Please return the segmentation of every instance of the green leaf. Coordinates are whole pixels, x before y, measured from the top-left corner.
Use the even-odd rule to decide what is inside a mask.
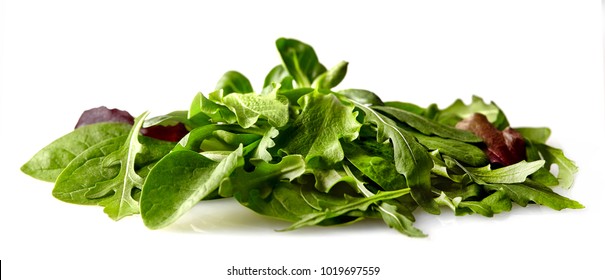
[[[305,171],[305,162],[301,155],[291,155],[284,157],[279,163],[273,164],[262,161],[257,163],[252,172],[247,172],[241,168],[236,170],[228,179],[223,181],[219,190],[219,194],[224,197],[235,196],[238,201],[243,202],[248,201],[248,194],[251,189],[255,189],[267,194],[271,192],[274,185],[281,181],[285,180],[290,181],[302,175]]]
[[[284,65],[299,87],[310,87],[312,81],[314,81],[318,76],[327,71],[325,67],[320,63],[314,50],[312,47],[300,41],[294,39],[280,38],[276,41],[276,46],[281,56]]]
[[[200,92],[194,97],[194,98],[190,106],[188,117],[190,120],[195,121],[200,119],[204,120],[211,119],[215,123],[222,122],[232,124],[237,121],[236,115],[227,107],[207,98]],[[210,93],[217,97],[217,99],[222,100],[222,90],[218,90],[220,91]],[[208,123],[205,120],[204,123]]]
[[[268,162],[270,162],[273,158],[272,154],[267,150],[275,146],[275,142],[272,140],[279,135],[279,130],[274,127],[268,127],[265,131],[257,147],[252,156],[252,160],[262,160]]]
[[[215,86],[215,90],[222,90],[224,95],[228,95],[232,93],[249,93],[254,92],[253,88],[249,80],[242,74],[236,71],[228,71],[222,76]]]
[[[522,184],[490,184],[486,185],[486,188],[493,190],[504,192],[508,197],[516,203],[524,207],[531,201],[535,202],[535,203],[549,207],[555,210],[561,210],[566,208],[577,209],[585,208],[584,206],[578,202],[562,196],[556,193],[551,189],[542,185],[529,182],[526,182]]]
[[[144,179],[136,172],[137,168],[156,161],[168,152],[174,143],[167,142],[139,136],[140,127],[148,113],[146,112],[135,119],[135,122],[128,136],[121,136],[104,141],[88,149],[73,160],[65,169],[57,179],[53,193],[56,198],[67,202],[79,204],[95,204],[105,207],[104,211],[114,220],[118,220],[122,218],[139,212],[138,202],[134,199],[133,194],[138,188],[142,187]]]
[[[214,192],[219,187],[222,180],[226,178],[238,167],[243,165],[242,152],[241,146],[220,162],[213,161],[195,152],[186,150],[172,152],[158,162],[148,175],[142,190],[140,203],[141,215],[146,226],[152,229],[157,229],[167,226],[175,221],[202,199]]]
[[[395,204],[385,201],[380,202],[376,203],[375,208],[380,214],[384,221],[389,227],[397,230],[402,233],[412,237],[425,237],[426,235],[421,231],[413,226],[413,221],[404,215],[398,212],[398,208]],[[354,185],[360,193],[362,193],[366,198],[370,198],[376,195],[369,191],[360,180],[356,178],[349,168],[345,164],[344,168],[347,175],[354,179]]]
[[[339,139],[344,139],[347,141],[351,141],[357,137],[361,126],[356,119],[357,113],[353,112],[354,106],[342,103],[334,94],[323,94],[316,91],[302,97],[299,103],[303,109],[301,113],[288,131],[280,135],[288,138],[281,138],[285,142],[283,150],[288,154],[301,154],[305,157],[305,161],[312,167],[328,167],[343,160],[344,154]]]
[[[327,71],[323,73],[314,80],[312,87],[320,89],[330,89],[337,86],[344,78],[346,75],[348,63],[349,62],[343,61]]]
[[[527,178],[527,177],[535,172],[540,168],[544,166],[544,161],[541,160],[530,162],[522,161],[515,164],[492,170],[489,165],[478,168],[466,167],[465,170],[474,181],[479,184],[511,184],[524,182]]]
[[[521,134],[525,139],[526,141],[530,141],[536,143],[545,144],[546,142],[549,138],[551,134],[551,130],[549,128],[545,127],[522,127],[520,128],[515,128],[515,130]]]
[[[430,150],[438,150],[441,154],[447,155],[471,166],[482,166],[488,164],[489,160],[484,151],[474,145],[456,140],[437,137],[427,136],[416,133],[414,135],[420,144],[421,144]]]
[[[437,214],[441,211],[433,199],[430,182],[430,176],[433,163],[426,149],[417,141],[415,137],[408,132],[398,127],[394,121],[365,105],[355,101],[351,101],[365,113],[364,121],[376,125],[378,142],[385,142],[388,138],[393,146],[395,167],[397,171],[405,176],[408,185],[411,189],[412,196],[423,209],[430,213]]]
[[[102,163],[105,167],[110,165],[120,166],[120,170],[117,176],[111,180],[98,183],[86,193],[87,197],[92,199],[110,196],[110,199],[103,199],[98,202],[99,205],[104,207],[104,211],[112,219],[117,220],[130,215],[139,213],[139,208],[137,203],[132,196],[133,188],[142,186],[144,179],[135,172],[135,159],[137,154],[142,151],[142,146],[138,139],[140,129],[144,120],[149,113],[145,112],[136,118],[130,133],[121,147],[116,151],[111,153],[105,157]]]
[[[347,89],[343,90],[337,92],[343,95],[350,99],[362,104],[369,106],[372,105],[383,105],[383,103],[381,99],[374,93],[370,91],[361,89]]]
[[[288,107],[288,99],[280,95],[276,95],[277,88],[276,87],[272,93],[264,95],[254,94],[255,93],[245,94],[233,93],[223,98],[223,102],[236,116],[238,124],[244,128],[248,128],[255,124],[260,117],[268,120],[269,124],[277,128],[285,126],[287,124],[289,116]]]
[[[57,139],[39,151],[26,163],[21,167],[21,171],[37,179],[50,182],[54,182],[66,166],[81,153],[87,149],[98,143],[109,139],[128,134],[132,126],[124,123],[98,123],[80,127],[69,133]]]
[[[343,143],[346,158],[359,170],[366,176],[387,191],[407,188],[407,184],[404,176],[396,171],[395,164],[393,160],[393,151],[392,147],[370,140],[365,141],[355,141],[351,143]]]
[[[490,206],[478,201],[461,201],[457,206],[456,211],[456,215],[463,215],[467,213],[468,213],[468,211],[482,215],[486,217],[493,217],[494,213],[491,207]]]
[[[446,108],[437,112],[435,119],[439,122],[451,126],[453,126],[461,120],[470,117],[475,113],[479,113],[486,116],[489,122],[491,122],[498,130],[502,130],[509,126],[508,120],[501,109],[493,102],[488,104],[483,101],[483,99],[477,96],[472,96],[472,102],[467,106],[462,100],[458,99],[453,104]]]
[[[565,156],[563,151],[560,149],[552,147],[548,145],[542,144],[536,144],[542,158],[544,159],[545,163],[545,168],[550,169],[553,164],[557,164],[558,170],[557,178],[560,187],[568,189],[573,185],[574,179],[574,175],[578,172],[578,168],[575,163],[575,162]]]
[[[466,142],[470,142],[475,143],[482,142],[482,139],[471,132],[458,129],[454,127],[442,124],[416,114],[397,108],[385,106],[373,106],[372,108],[386,113],[399,121],[408,125],[426,135],[436,135],[445,138]]]
[[[371,205],[378,202],[397,198],[409,193],[409,189],[400,189],[402,190],[380,192],[370,197],[361,198],[351,197],[347,197],[345,194],[345,199],[346,203],[339,204],[338,206],[330,207],[325,208],[318,212],[305,215],[299,220],[284,230],[292,230],[307,226],[317,225],[325,221],[345,214],[354,211],[365,211]]]
[[[506,194],[506,192],[502,190],[499,190],[486,197],[481,201],[484,205],[488,205],[494,214],[497,214],[503,212],[507,212],[512,209],[512,205],[511,201]]]
[[[263,86],[263,92],[267,88],[274,84],[280,84],[282,90],[289,90],[293,89],[292,83],[293,79],[290,75],[285,67],[281,64],[276,66],[269,72],[265,78]]]

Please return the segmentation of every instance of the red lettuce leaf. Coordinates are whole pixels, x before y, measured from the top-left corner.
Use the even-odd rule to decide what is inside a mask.
[[[78,128],[87,125],[104,122],[125,123],[134,124],[134,117],[126,111],[115,109],[109,109],[104,106],[94,108],[84,111],[80,117],[75,127]],[[145,136],[166,141],[177,142],[189,132],[183,123],[179,123],[179,124],[171,126],[156,125],[141,129],[140,133]]]
[[[496,165],[503,166],[511,165],[526,159],[525,142],[521,134],[512,128],[508,127],[502,131],[498,130],[493,124],[488,121],[487,117],[478,113],[476,113],[471,116],[459,122],[456,126],[456,128],[470,131],[481,138],[485,144],[485,151],[491,163]]]
[[[84,111],[81,115],[75,127],[76,128],[87,125],[104,122],[112,122],[134,124],[134,117],[126,111],[121,110],[117,109],[109,109],[104,106],[94,108]]]

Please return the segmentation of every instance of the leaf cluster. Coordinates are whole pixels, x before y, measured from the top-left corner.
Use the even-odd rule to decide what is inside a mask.
[[[359,89],[333,90],[346,76],[348,63],[343,61],[329,69],[324,66],[311,46],[294,39],[280,38],[275,43],[282,61],[269,71],[260,90],[256,92],[249,80],[239,72],[229,71],[220,78],[213,92],[195,94],[188,109],[150,118],[144,113],[134,119],[134,124],[105,122],[84,125],[48,145],[22,167],[22,171],[36,178],[56,183],[52,193],[56,198],[71,203],[102,206],[107,214],[116,220],[139,212],[147,228],[156,229],[170,225],[200,201],[232,197],[242,205],[260,214],[291,222],[290,230],[306,226],[346,224],[366,219],[381,219],[390,227],[408,236],[421,237],[424,233],[413,226],[416,210],[439,215],[444,208],[451,208],[456,215],[477,214],[489,217],[512,209],[513,203],[523,206],[534,203],[557,210],[583,207],[580,203],[557,194],[552,188],[556,186],[570,187],[578,167],[560,151],[546,144],[550,131],[546,128],[518,128],[518,133],[526,141],[523,159],[504,166],[493,165],[486,151],[486,140],[482,134],[456,128],[456,124],[477,113],[484,116],[492,130],[499,131],[509,127],[506,117],[498,106],[474,96],[469,105],[459,100],[442,110],[433,104],[426,108],[400,101],[384,102],[371,91]],[[186,134],[175,143],[142,135],[141,130],[148,127],[176,124],[186,127]],[[553,165],[559,166],[557,175],[550,172]]]

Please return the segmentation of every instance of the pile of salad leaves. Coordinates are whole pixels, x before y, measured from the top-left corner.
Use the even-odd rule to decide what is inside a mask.
[[[562,151],[546,144],[551,132],[548,128],[511,128],[503,111],[493,102],[487,103],[475,95],[469,105],[460,100],[443,109],[434,104],[425,108],[406,102],[385,102],[371,91],[359,89],[332,90],[345,78],[348,62],[341,62],[329,69],[320,63],[313,47],[294,39],[280,38],[275,42],[282,61],[267,74],[260,92],[254,90],[249,80],[239,72],[229,71],[220,78],[214,91],[207,94],[197,93],[188,109],[152,117],[146,111],[135,118],[125,111],[100,107],[85,111],[73,131],[61,137],[39,151],[20,170],[35,178],[55,183],[52,193],[55,198],[70,203],[101,206],[109,217],[115,220],[138,213],[147,227],[157,229],[168,226],[198,203],[211,199],[232,198],[257,213],[291,222],[285,231],[315,225],[325,226],[351,223],[364,219],[382,219],[389,226],[408,236],[419,237],[426,235],[413,225],[415,212],[422,211],[437,215],[449,207],[456,215],[477,214],[489,217],[512,209],[514,203],[523,206],[533,203],[559,210],[583,208],[582,204],[553,192],[554,187],[570,188],[578,168]]]

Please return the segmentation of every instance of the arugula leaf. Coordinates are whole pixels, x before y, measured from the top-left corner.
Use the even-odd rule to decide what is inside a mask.
[[[561,210],[566,208],[577,209],[585,208],[584,206],[578,202],[562,196],[556,193],[551,189],[542,185],[528,181],[518,184],[487,184],[486,188],[493,190],[505,192],[506,196],[516,203],[524,207],[531,201],[535,202],[535,203],[549,207],[555,210]]]
[[[423,232],[413,226],[413,220],[412,220],[398,212],[398,207],[394,204],[384,201],[383,201],[376,204],[375,208],[380,214],[384,221],[388,226],[397,230],[402,233],[412,237],[422,237],[426,236]],[[359,181],[345,164],[344,168],[348,176],[352,177],[355,180],[354,185],[358,191],[368,198],[375,196],[375,194],[369,191],[360,180]]]
[[[65,167],[82,152],[94,145],[105,140],[128,134],[132,125],[124,123],[97,123],[80,127],[54,141],[39,151],[26,163],[21,167],[21,171],[37,179],[50,182],[54,182]]]
[[[99,205],[105,207],[104,211],[111,219],[118,220],[129,215],[139,213],[138,203],[133,196],[134,190],[142,187],[144,178],[135,171],[142,167],[153,163],[168,153],[174,144],[137,135],[143,122],[148,113],[146,112],[135,119],[135,123],[127,136],[121,136],[106,140],[91,147],[72,160],[57,179],[52,195],[61,200],[71,203],[89,205]]]
[[[289,139],[280,139],[285,142],[283,149],[287,154],[300,154],[304,156],[307,164],[311,167],[328,167],[337,163],[343,160],[344,154],[339,139],[343,139],[351,141],[357,138],[361,125],[356,120],[357,113],[353,112],[354,106],[343,103],[333,94],[323,94],[316,91],[303,96],[299,102],[300,106],[303,108],[301,113],[294,121],[291,128],[283,135]]]
[[[242,152],[241,146],[220,162],[213,161],[195,152],[185,150],[172,152],[159,161],[150,172],[143,186],[140,202],[141,215],[146,226],[152,229],[156,229],[164,227],[175,221],[198,202],[219,188],[222,180],[226,178],[238,167],[243,165]]]
[[[387,191],[400,189],[408,187],[404,176],[396,171],[395,164],[393,161],[393,149],[387,145],[368,140],[366,141],[347,143],[343,143],[346,158],[359,170],[367,177]]]
[[[538,161],[528,162],[524,161],[511,165],[492,170],[489,164],[479,168],[467,167],[465,169],[474,181],[480,184],[493,183],[510,184],[524,182],[526,178],[544,165],[543,159]]]
[[[373,106],[372,108],[386,113],[399,121],[408,125],[426,135],[436,135],[445,138],[467,142],[477,143],[482,141],[482,139],[471,132],[462,130],[436,122],[418,115],[397,108],[384,106]]]
[[[430,172],[433,166],[433,163],[426,149],[408,132],[398,127],[394,121],[367,106],[355,101],[351,101],[365,113],[364,122],[376,124],[378,142],[385,142],[388,138],[393,146],[395,167],[397,171],[405,176],[408,185],[411,189],[412,196],[425,211],[434,214],[440,214],[440,209],[433,199],[430,188]]]
[[[344,197],[345,203],[342,203],[337,206],[329,207],[322,209],[318,212],[305,215],[287,228],[283,229],[284,231],[297,229],[306,226],[310,226],[319,224],[325,221],[345,214],[352,211],[364,211],[371,205],[378,202],[397,198],[409,193],[409,189],[401,189],[394,191],[388,191],[380,192],[369,197],[362,198],[352,197],[345,195]]]

